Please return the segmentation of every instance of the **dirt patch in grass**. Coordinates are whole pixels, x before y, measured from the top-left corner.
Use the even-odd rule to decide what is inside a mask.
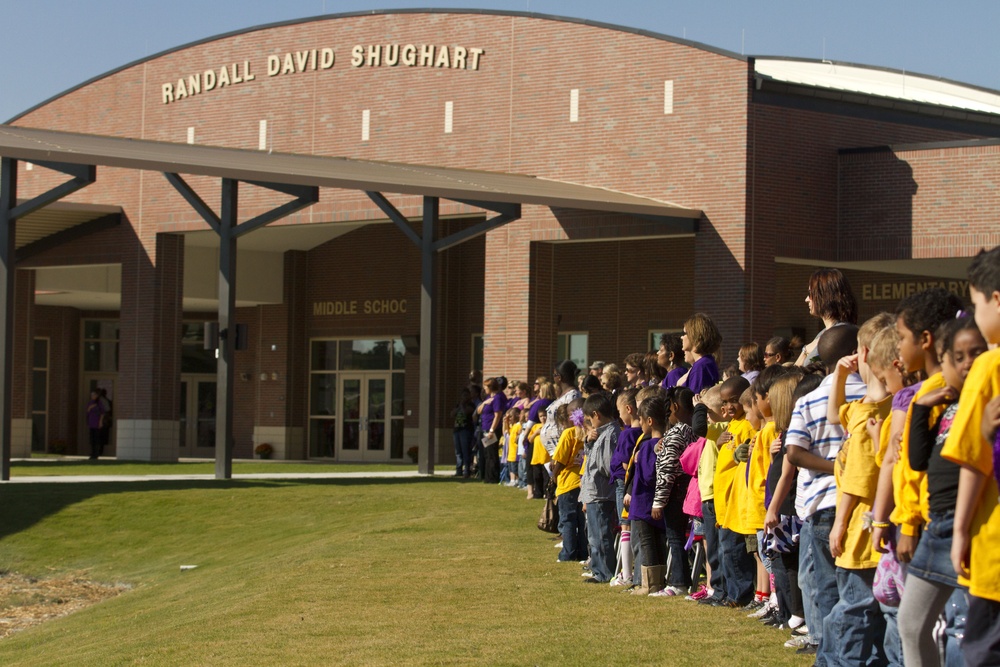
[[[109,585],[87,580],[79,576],[69,576],[58,578],[38,579],[11,572],[0,572],[0,638],[4,638],[14,633],[55,618],[67,615],[108,598],[117,596],[129,588],[124,585]]]

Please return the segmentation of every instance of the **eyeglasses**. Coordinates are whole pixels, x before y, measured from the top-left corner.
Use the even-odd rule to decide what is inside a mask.
[[[765,351],[763,357],[768,358],[779,356],[777,352],[771,352]]]
[[[633,367],[626,367],[626,372],[631,373],[637,373],[638,371],[638,369]]]

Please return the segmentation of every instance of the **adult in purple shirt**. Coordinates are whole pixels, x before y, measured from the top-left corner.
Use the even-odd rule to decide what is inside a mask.
[[[720,373],[713,355],[720,349],[722,337],[711,318],[701,313],[695,313],[684,323],[684,333],[681,338],[683,350],[688,353],[693,361],[691,369],[676,384],[686,387],[696,395],[717,384],[720,378]]]
[[[500,384],[496,378],[488,378],[482,383],[487,396],[478,408],[481,418],[481,426],[484,439],[483,460],[481,464],[483,469],[483,482],[489,484],[499,484],[500,473],[499,458],[499,448],[502,420],[506,405],[506,398],[501,390]]]
[[[665,333],[660,336],[657,362],[666,372],[666,376],[659,385],[665,389],[676,386],[678,381],[687,373],[688,368],[683,362],[684,354],[681,336],[675,333]]]

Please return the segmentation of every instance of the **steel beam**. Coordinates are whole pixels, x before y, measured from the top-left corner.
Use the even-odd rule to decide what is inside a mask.
[[[0,479],[7,482],[10,478],[10,469],[12,426],[12,412],[11,399],[13,380],[14,291],[16,238],[15,233],[16,219],[13,215],[17,200],[17,160],[2,158],[0,162],[0,311],[3,315],[3,323],[0,327],[0,349],[3,355],[3,377],[0,383],[0,445]]]
[[[421,278],[419,388],[418,425],[418,444],[419,450],[418,469],[421,474],[433,474],[436,449],[435,443],[436,419],[434,419],[434,408],[436,388],[436,372],[435,305],[436,283],[435,278],[436,254],[433,241],[439,215],[439,199],[435,197],[424,197],[423,210],[421,255],[422,263]]]
[[[201,198],[180,175],[175,173],[163,172],[163,174],[168,181],[210,227],[218,233],[220,226],[220,221],[219,217]]]
[[[472,239],[515,220],[520,219],[521,215],[521,207],[517,204],[509,205],[509,210],[498,215],[471,226],[437,241],[433,245],[435,252],[439,252]]]
[[[369,197],[396,225],[418,248],[422,248],[423,243],[421,239],[410,225],[408,220],[394,207],[382,193],[371,191],[365,191]]]
[[[238,204],[238,181],[224,177],[222,181],[221,214],[218,231],[220,239],[218,296],[219,352],[217,371],[215,468],[215,479],[230,479],[232,475],[233,414],[236,288],[237,246],[236,235]]]
[[[73,178],[14,207],[11,212],[12,219],[19,219],[93,183],[96,179],[96,167],[92,165],[73,164],[56,162],[34,162],[36,165],[66,174]]]

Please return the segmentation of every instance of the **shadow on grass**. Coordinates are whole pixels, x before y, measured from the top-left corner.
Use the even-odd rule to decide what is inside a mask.
[[[55,514],[72,505],[96,496],[123,493],[202,490],[222,492],[235,489],[276,488],[299,486],[351,487],[426,484],[454,484],[454,480],[447,478],[423,477],[399,478],[284,479],[280,480],[160,480],[116,482],[46,482],[0,485],[0,540],[6,537],[27,529],[51,515]]]

